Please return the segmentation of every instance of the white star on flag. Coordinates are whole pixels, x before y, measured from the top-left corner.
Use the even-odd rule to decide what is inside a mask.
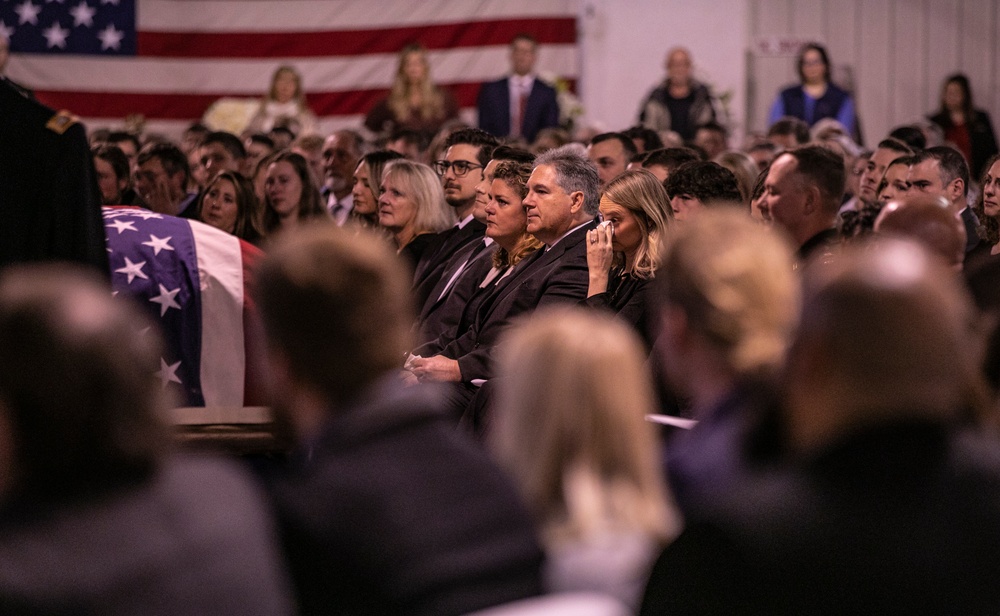
[[[125,266],[114,271],[117,273],[122,273],[126,274],[128,278],[127,281],[130,285],[136,276],[137,277],[148,280],[148,277],[142,270],[147,261],[141,261],[137,263],[133,263],[128,257],[125,257]]]
[[[105,219],[112,218],[129,215],[132,213],[125,209],[112,210],[107,207],[104,211],[103,216]]]
[[[182,383],[176,373],[176,372],[182,362],[179,361],[173,364],[168,365],[165,360],[161,357],[161,369],[154,374],[161,380],[162,388],[166,388],[168,383],[172,382],[180,384]]]
[[[62,28],[58,22],[54,22],[51,26],[43,31],[43,35],[47,42],[47,46],[50,48],[57,48],[66,49],[66,40],[71,32],[68,29]]]
[[[13,36],[14,32],[14,28],[6,25],[4,21],[0,20],[0,37],[6,38],[8,40]]]
[[[154,251],[154,256],[157,256],[161,250],[167,250],[174,251],[174,248],[169,243],[173,236],[169,236],[165,238],[158,238],[157,236],[150,234],[150,240],[141,244],[152,247]]]
[[[168,309],[171,308],[180,309],[180,305],[175,300],[176,295],[180,292],[180,288],[168,291],[162,284],[158,284],[160,293],[160,295],[149,299],[150,302],[160,304],[161,310],[161,317],[164,316]]]
[[[18,5],[15,10],[19,17],[19,25],[23,25],[29,23],[36,25],[38,24],[38,15],[42,9],[41,7],[34,4],[29,0],[25,0],[22,4]]]
[[[98,37],[101,42],[101,50],[119,50],[121,42],[124,37],[124,32],[116,29],[113,24],[109,24],[106,28],[99,33]]]
[[[115,220],[108,228],[114,227],[118,232],[119,235],[125,230],[139,231],[133,226],[133,222],[127,221]]]
[[[72,8],[69,12],[74,17],[74,27],[84,26],[89,27],[93,27],[93,19],[96,13],[96,9],[92,8],[85,2],[81,0],[80,4]]]
[[[130,211],[126,212],[126,213],[136,217],[140,217],[144,220],[153,219],[162,219],[162,215],[160,214],[145,210],[141,210],[137,211]]]

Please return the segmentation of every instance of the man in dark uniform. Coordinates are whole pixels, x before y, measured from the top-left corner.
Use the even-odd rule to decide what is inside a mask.
[[[105,246],[105,236],[100,212],[101,198],[84,128],[67,110],[57,112],[26,97],[7,80],[0,78],[0,136],[0,215],[5,223],[0,226],[0,267],[16,262],[46,260],[65,260],[89,264],[108,276],[108,261]]]

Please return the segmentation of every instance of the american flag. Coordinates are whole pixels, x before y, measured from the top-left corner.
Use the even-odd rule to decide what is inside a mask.
[[[429,48],[434,81],[453,90],[468,120],[481,83],[502,76],[508,69],[507,44],[517,32],[531,32],[541,43],[538,71],[573,84],[578,74],[576,20],[577,0],[0,0],[0,28],[10,37],[12,54],[7,71],[10,78],[35,91],[40,101],[54,108],[70,110],[94,127],[120,125],[127,114],[143,114],[149,121],[148,128],[174,134],[192,121],[201,117],[212,103],[223,97],[259,98],[267,88],[271,74],[281,64],[291,64],[301,71],[310,106],[319,117],[321,130],[356,125],[375,102],[387,93],[396,70],[396,52],[407,43],[419,42]]]
[[[186,406],[240,407],[257,403],[253,375],[255,347],[251,328],[245,327],[252,309],[246,291],[252,265],[262,254],[256,247],[203,223],[159,214],[133,207],[104,207],[103,213],[114,293],[133,297],[161,327],[167,345],[157,373],[164,388],[170,388]]]

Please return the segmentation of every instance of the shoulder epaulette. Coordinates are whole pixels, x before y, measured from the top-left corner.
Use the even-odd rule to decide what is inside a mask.
[[[66,110],[60,110],[47,121],[46,128],[60,135],[64,134],[70,127],[79,122],[79,118]]]

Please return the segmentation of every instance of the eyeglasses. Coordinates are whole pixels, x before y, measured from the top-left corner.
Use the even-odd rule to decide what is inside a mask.
[[[436,173],[440,176],[445,175],[450,167],[456,177],[463,177],[472,169],[482,169],[483,165],[474,164],[467,161],[460,160],[452,162],[444,160],[434,162],[433,167]]]

